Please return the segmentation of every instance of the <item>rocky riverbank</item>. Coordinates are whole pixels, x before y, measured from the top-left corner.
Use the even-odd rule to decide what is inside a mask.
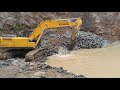
[[[1,12],[0,15],[0,35],[7,34],[14,34],[18,36],[20,31],[27,30],[34,30],[39,23],[44,20],[55,19],[65,18],[72,17],[81,17],[83,21],[82,29],[78,33],[75,39],[75,44],[73,49],[76,50],[86,48],[88,49],[93,48],[100,48],[105,47],[111,43],[113,41],[120,40],[120,28],[119,30],[120,13],[116,12]],[[3,61],[0,61],[0,78],[19,78],[17,77],[24,78],[85,78],[85,76],[83,75],[76,75],[68,71],[61,67],[61,68],[52,67],[40,61],[28,63],[24,62],[24,58],[20,59],[21,58],[14,58]],[[61,46],[65,48],[67,48],[70,43],[70,38],[72,31],[70,28],[66,27],[67,28],[50,29],[45,31],[43,34],[41,41],[41,47],[44,48],[48,47],[48,51],[46,53],[47,56],[53,55],[58,53],[59,46]],[[45,56],[43,61],[47,60]]]
[[[44,63],[38,62],[40,61],[35,62],[32,62],[28,63],[23,60],[25,59],[20,58],[22,59],[18,58],[13,58],[15,59],[9,59],[4,61],[0,61],[0,78],[85,78],[85,76],[81,75],[76,75],[72,73],[67,71],[68,70],[64,70],[61,66],[60,68],[52,67]]]
[[[41,62],[41,60],[35,61],[28,63],[30,62],[25,62],[24,58],[11,58],[13,59],[8,59],[4,61],[1,60],[0,63],[0,78],[87,78],[83,75],[78,75],[71,73],[73,72],[68,72],[68,71],[61,67],[60,68],[52,67],[46,64],[46,62]],[[76,41],[75,47],[74,45],[74,50],[77,50],[83,48],[101,48],[106,46],[111,42],[99,36],[89,32],[85,32],[81,31],[77,34],[75,41]],[[52,49],[48,49],[48,52],[46,52],[48,56],[53,55],[58,53],[59,46],[63,46],[63,47],[67,48],[67,44],[65,43],[69,43],[70,39],[69,39],[67,34],[62,34],[59,36],[54,33],[54,34],[49,32],[49,34],[42,38],[42,43],[41,47],[43,47],[43,48],[47,46],[51,48]],[[43,61],[45,61],[47,60],[46,57],[45,57]],[[58,48],[54,48],[57,47],[58,47]],[[65,36],[62,36],[63,35]],[[59,38],[56,38],[57,37]],[[50,39],[51,38],[53,39]]]

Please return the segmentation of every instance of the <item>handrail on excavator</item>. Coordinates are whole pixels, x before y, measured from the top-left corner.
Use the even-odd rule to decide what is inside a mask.
[[[65,19],[55,19],[58,20],[63,20],[74,19],[79,19],[77,18],[67,18]]]

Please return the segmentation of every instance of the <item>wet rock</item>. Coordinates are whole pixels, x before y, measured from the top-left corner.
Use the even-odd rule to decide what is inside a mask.
[[[60,68],[52,67],[44,63],[42,63],[39,61],[33,63],[33,61],[30,65],[30,63],[23,63],[24,59],[14,58],[16,59],[9,59],[5,61],[0,62],[0,77],[3,78],[83,78],[80,76],[76,75],[72,73],[68,73],[66,69],[65,71],[62,67]],[[6,65],[6,61],[7,63],[9,65]],[[23,64],[25,65],[20,65]]]
[[[58,50],[59,46],[52,46],[51,48],[48,46],[46,54],[46,56],[50,56],[58,53]]]
[[[36,68],[41,68],[39,69],[44,70],[52,68],[51,66],[44,64],[40,64],[36,66],[38,67]]]
[[[39,72],[35,72],[34,76],[37,77],[44,77],[45,76],[45,72],[37,71]]]
[[[5,60],[4,62],[4,60],[0,62],[1,66],[8,66],[12,64],[12,61],[8,59],[9,60]]]
[[[61,66],[60,68],[55,69],[58,71],[56,72],[63,73],[67,71],[63,70],[63,69]]]
[[[35,62],[30,62],[29,65],[31,66],[35,66]]]
[[[12,65],[19,66],[19,61],[15,60],[13,60],[12,63]]]
[[[106,46],[111,43],[110,42],[110,41],[106,39],[94,34],[90,32],[79,31],[77,35],[75,40],[75,44],[74,49],[85,48],[101,48]]]

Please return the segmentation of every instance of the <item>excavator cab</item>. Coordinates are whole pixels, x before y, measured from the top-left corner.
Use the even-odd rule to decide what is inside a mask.
[[[29,37],[32,32],[34,31],[31,30],[23,30],[25,31],[21,31],[19,34],[20,37]]]
[[[31,34],[33,31],[34,30],[23,30],[25,31],[21,31],[19,34],[20,37],[27,37],[28,38]],[[38,47],[42,46],[41,45],[41,38],[38,44]],[[31,41],[35,42],[37,41],[37,38],[36,37],[35,39]]]

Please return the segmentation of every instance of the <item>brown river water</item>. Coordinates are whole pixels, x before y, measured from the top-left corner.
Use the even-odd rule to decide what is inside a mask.
[[[90,49],[82,49],[69,52],[66,50],[62,48],[60,48],[59,53],[59,54],[48,57],[47,64],[52,66],[59,67],[63,67],[64,69],[69,71],[70,72],[77,74],[81,74],[88,78],[120,78],[120,44],[115,42],[108,46],[104,48]]]

